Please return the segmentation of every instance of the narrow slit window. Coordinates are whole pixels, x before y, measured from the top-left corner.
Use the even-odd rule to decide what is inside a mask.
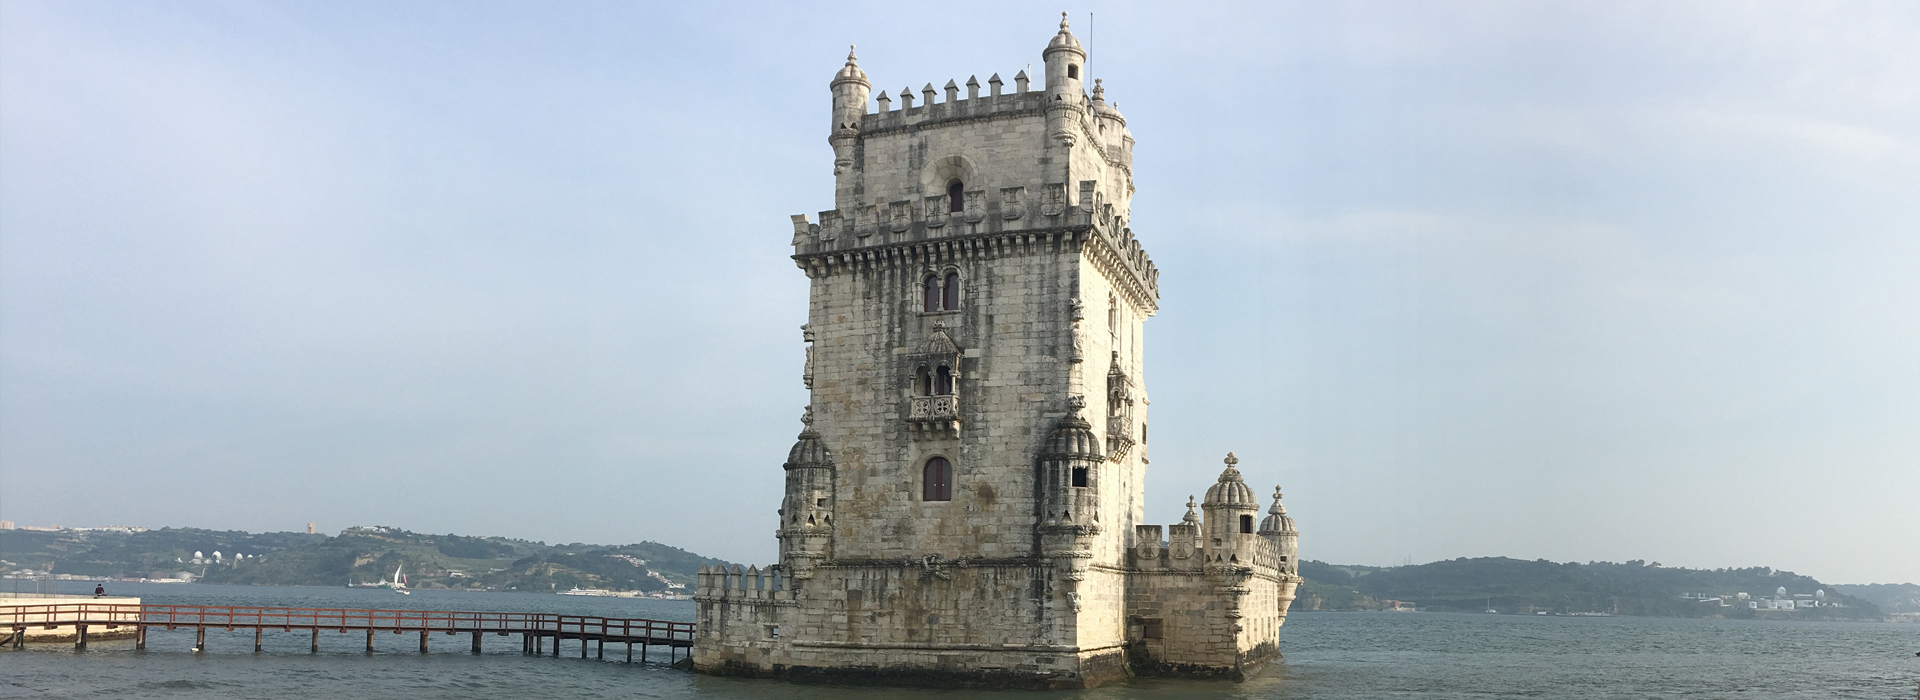
[[[950,311],[958,310],[960,297],[960,279],[957,272],[949,272],[946,277],[943,289],[942,305],[945,310]]]
[[[952,469],[950,462],[945,457],[933,457],[926,462],[923,472],[923,501],[951,501]]]

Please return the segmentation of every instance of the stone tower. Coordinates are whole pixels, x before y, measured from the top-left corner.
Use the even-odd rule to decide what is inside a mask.
[[[1033,91],[1023,70],[1009,91],[999,76],[936,88],[877,94],[852,54],[831,81],[834,206],[817,217],[793,216],[793,258],[811,281],[804,382],[812,392],[802,431],[784,466],[786,493],[779,512],[780,563],[765,570],[712,570],[701,576],[695,667],[708,672],[799,676],[857,675],[1057,687],[1093,685],[1135,669],[1235,675],[1277,653],[1273,638],[1292,591],[1272,540],[1253,533],[1254,497],[1231,463],[1207,497],[1205,535],[1163,547],[1156,527],[1142,525],[1148,408],[1142,365],[1142,323],[1158,309],[1157,270],[1129,229],[1133,137],[1097,79],[1089,95],[1082,85],[1087,55],[1064,20],[1043,51],[1046,87]],[[1271,624],[1264,645],[1238,615],[1199,622],[1182,619],[1229,605]],[[1266,600],[1245,604],[1260,574],[1268,581]],[[1168,657],[1168,634],[1186,640]]]

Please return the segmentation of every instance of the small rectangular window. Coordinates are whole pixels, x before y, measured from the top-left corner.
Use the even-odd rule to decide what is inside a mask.
[[[1240,532],[1244,534],[1252,534],[1254,531],[1254,517],[1251,515],[1240,515]]]
[[[1145,639],[1161,639],[1164,637],[1163,624],[1163,619],[1144,619],[1142,623],[1142,637]]]
[[[1072,486],[1077,487],[1085,487],[1089,486],[1089,469],[1084,467],[1077,467],[1072,469]]]

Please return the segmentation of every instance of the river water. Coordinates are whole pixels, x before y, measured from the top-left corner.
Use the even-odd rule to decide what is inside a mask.
[[[1044,694],[1048,697],[1080,699],[1269,698],[1325,700],[1388,698],[1859,698],[1913,700],[1920,685],[1920,625],[1903,624],[1555,617],[1409,613],[1292,613],[1281,633],[1284,658],[1253,680],[1241,683],[1139,679],[1092,690]],[[266,633],[264,654],[252,654],[252,631],[208,631],[208,653],[192,654],[193,630],[151,631],[147,652],[134,652],[131,640],[96,642],[84,653],[62,644],[29,645],[25,651],[0,653],[0,697],[73,698],[468,698],[472,697],[828,699],[1038,697],[1033,693],[825,686],[707,677],[665,667],[663,647],[647,664],[623,664],[624,646],[607,649],[609,661],[582,660],[572,646],[559,658],[522,656],[518,637],[487,636],[484,655],[471,656],[468,637],[435,636],[433,653],[420,655],[417,635],[379,635],[377,654],[364,655],[364,634],[323,633],[321,654],[309,654],[307,632]],[[546,612],[691,621],[691,602],[560,596],[551,594],[420,591],[407,597],[376,589],[109,584],[110,594],[140,596],[148,603]],[[93,583],[66,582],[59,592],[90,593]]]

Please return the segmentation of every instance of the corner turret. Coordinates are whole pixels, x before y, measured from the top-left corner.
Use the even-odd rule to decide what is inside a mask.
[[[833,100],[833,118],[829,141],[835,152],[834,170],[836,176],[845,176],[853,164],[853,151],[859,132],[861,121],[866,112],[870,84],[865,73],[858,67],[854,47],[850,46],[849,55],[844,66],[835,76],[830,84]]]
[[[1236,466],[1239,461],[1236,455],[1230,452],[1224,460],[1226,467],[1218,478],[1217,483],[1209,488],[1202,506],[1205,513],[1205,528],[1208,547],[1222,552],[1238,548],[1241,535],[1255,535],[1253,518],[1258,509],[1257,497],[1245,483]]]
[[[813,427],[813,413],[810,407],[802,418],[804,426],[783,467],[786,474],[785,494],[779,514],[781,526],[777,532],[783,568],[796,580],[811,578],[816,564],[830,556],[835,498],[835,466],[832,454]]]
[[[1049,129],[1049,138],[1061,146],[1072,147],[1076,141],[1075,128],[1083,115],[1085,99],[1082,80],[1087,53],[1070,31],[1066,13],[1063,12],[1059,31],[1042,53],[1045,66],[1046,99]]]
[[[1273,503],[1268,511],[1269,515],[1262,522],[1258,534],[1275,544],[1279,559],[1278,565],[1283,574],[1298,574],[1298,533],[1293,519],[1288,515],[1281,501],[1282,497],[1281,487],[1276,485],[1273,497]]]

